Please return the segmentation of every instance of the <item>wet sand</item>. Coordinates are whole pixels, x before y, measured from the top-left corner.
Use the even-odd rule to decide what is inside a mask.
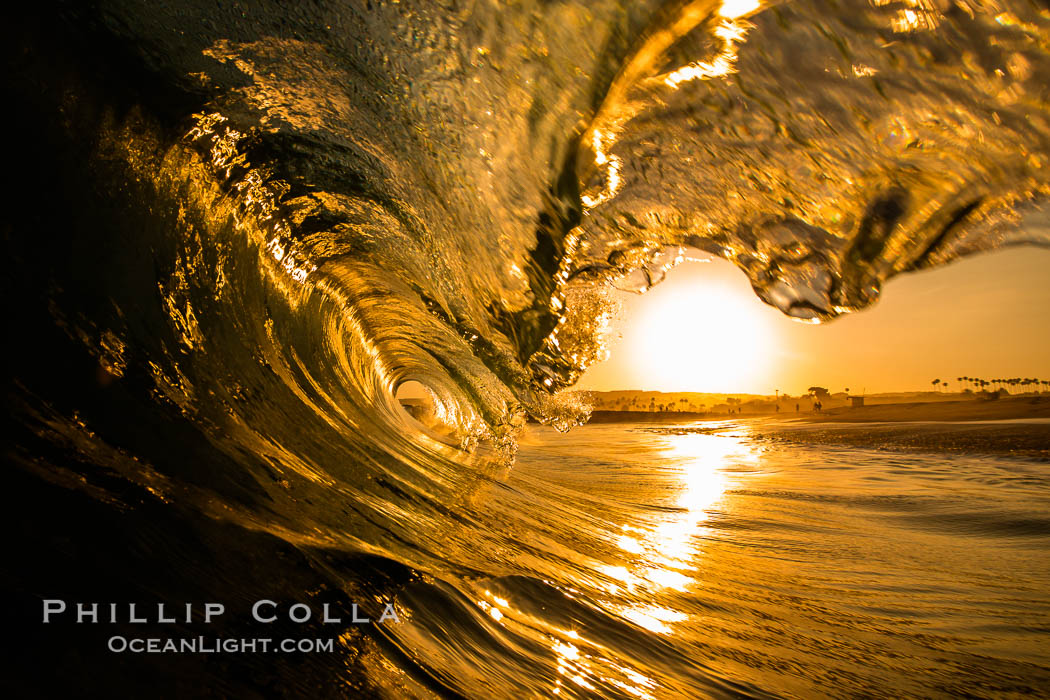
[[[991,401],[975,400],[875,405],[855,408],[836,408],[817,414],[804,415],[773,430],[759,432],[772,439],[805,444],[828,444],[962,454],[993,454],[1050,462],[1050,420],[1050,401],[1049,397],[1009,397]]]
[[[1017,422],[983,423],[946,422],[940,423],[856,423],[852,425],[793,422],[760,427],[755,431],[759,436],[776,441],[799,444],[836,445],[928,452],[964,454],[993,454],[1040,461],[1050,461],[1050,423],[1025,423]]]
[[[826,410],[820,413],[804,413],[797,416],[798,420],[826,423],[840,423],[935,421],[1014,420],[1019,419],[1050,418],[1050,396],[1026,396],[1022,397],[1009,397],[990,401],[968,400],[879,404],[855,408],[849,407],[839,407]],[[795,418],[789,415],[785,418]]]

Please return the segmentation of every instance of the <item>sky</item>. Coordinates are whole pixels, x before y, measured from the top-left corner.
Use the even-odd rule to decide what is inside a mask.
[[[873,307],[817,326],[791,320],[756,298],[743,272],[724,260],[685,263],[669,272],[666,280],[643,295],[617,293],[624,307],[612,328],[609,360],[591,367],[575,388],[589,390],[625,389],[722,393],[799,394],[814,385],[860,393],[932,390],[932,379],[950,380],[949,389],[958,390],[958,376],[1050,378],[1050,249],[1022,247],[970,257],[941,268],[894,277],[883,288],[882,298]]]

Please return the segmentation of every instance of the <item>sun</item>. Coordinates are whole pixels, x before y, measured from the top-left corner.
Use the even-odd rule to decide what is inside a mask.
[[[639,298],[626,302],[622,341],[612,351],[621,354],[633,373],[630,385],[640,389],[721,393],[767,391],[763,383],[770,373],[770,360],[776,336],[766,310],[740,274],[735,278],[722,274],[706,274],[715,265],[693,265],[691,270],[674,270],[666,281]]]

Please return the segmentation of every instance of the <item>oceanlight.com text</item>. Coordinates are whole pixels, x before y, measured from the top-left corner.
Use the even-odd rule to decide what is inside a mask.
[[[177,653],[203,654],[220,653],[285,653],[289,654],[304,653],[331,653],[335,647],[335,639],[288,638],[276,640],[271,638],[218,638],[214,637],[160,638],[126,637],[118,635],[108,638],[107,649],[112,653]]]

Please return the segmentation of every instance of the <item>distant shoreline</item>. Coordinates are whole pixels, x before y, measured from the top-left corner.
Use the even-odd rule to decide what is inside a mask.
[[[1050,460],[1050,422],[1025,423],[1020,421],[1034,419],[1050,419],[1050,396],[1027,396],[985,401],[978,400],[885,404],[853,408],[839,407],[821,412],[744,413],[740,414],[624,411],[593,411],[590,423],[598,424],[631,423],[679,424],[697,421],[754,420],[754,436],[783,443],[803,445],[838,445],[855,447],[971,455],[992,454],[1046,462]],[[702,427],[682,427],[685,432],[710,430]],[[980,421],[1005,421],[1001,423],[984,423]]]
[[[1003,397],[997,400],[979,400],[891,403],[857,407],[837,407],[818,412],[810,411],[799,413],[785,409],[779,412],[744,413],[619,411],[596,410],[591,413],[589,424],[627,423],[672,423],[702,420],[729,420],[749,418],[774,418],[811,423],[849,423],[1000,420],[1040,418],[1050,418],[1050,396]]]
[[[595,410],[590,414],[589,424],[616,423],[669,423],[698,420],[708,420],[731,417],[725,414],[690,412],[623,411]]]

